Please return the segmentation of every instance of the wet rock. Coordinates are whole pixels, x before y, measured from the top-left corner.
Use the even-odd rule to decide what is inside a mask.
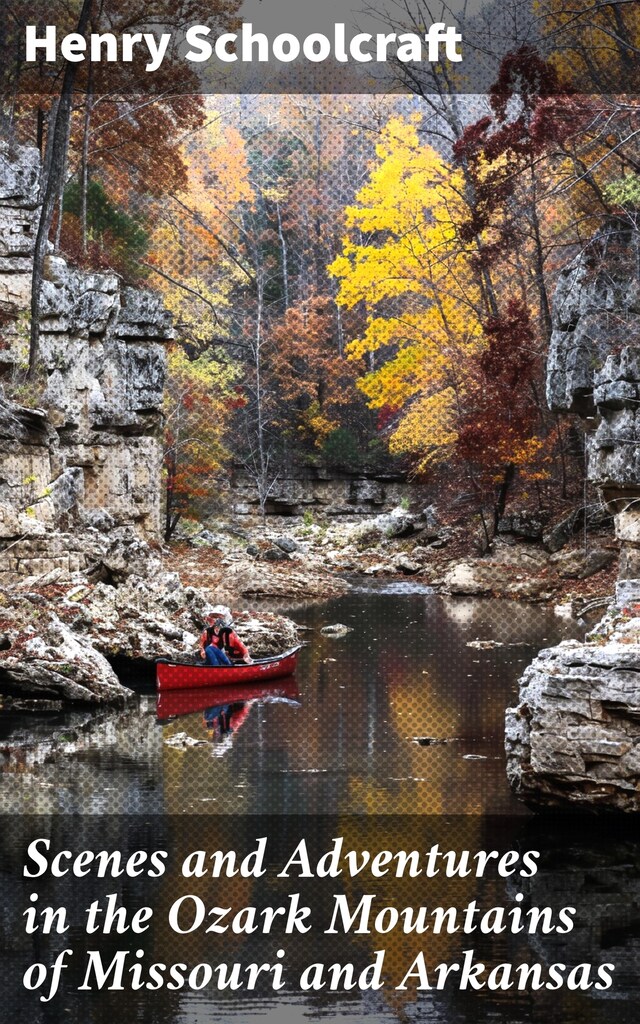
[[[64,710],[65,705],[63,701],[33,698],[28,698],[24,699],[18,698],[4,697],[2,701],[2,709],[20,712],[52,712],[56,713]]]
[[[330,625],[321,628],[320,633],[324,636],[335,638],[341,638],[353,631],[353,628],[341,623],[337,623]]]
[[[533,807],[573,806],[577,808],[600,807],[628,812],[640,810],[640,793],[636,784],[640,771],[640,754],[637,743],[640,714],[640,619],[635,632],[612,637],[605,644],[568,642],[542,652],[526,670],[521,680],[518,706],[506,710],[507,773],[513,790]]]

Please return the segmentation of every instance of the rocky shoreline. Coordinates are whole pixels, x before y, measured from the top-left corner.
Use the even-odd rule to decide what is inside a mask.
[[[126,704],[135,694],[120,682],[113,663],[131,661],[152,665],[158,657],[186,660],[194,656],[206,613],[218,609],[228,618],[233,613],[222,606],[217,593],[183,584],[177,573],[164,571],[160,557],[148,545],[131,537],[138,559],[133,570],[117,583],[57,568],[40,577],[28,577],[0,588],[0,694],[30,703],[31,707],[57,710],[63,704]],[[294,645],[299,635],[295,624],[283,616],[261,612],[259,619],[245,610],[232,616],[256,657],[265,656]],[[126,544],[121,556],[126,560]]]
[[[292,620],[263,610],[263,604],[328,599],[349,591],[349,579],[413,579],[445,594],[463,597],[495,596],[527,601],[557,601],[570,613],[580,611],[594,594],[605,596],[613,584],[617,551],[609,539],[586,554],[574,547],[553,553],[536,543],[501,538],[490,555],[480,558],[459,555],[463,543],[460,528],[440,524],[433,506],[418,514],[398,507],[388,513],[320,524],[291,519],[253,529],[220,520],[216,532],[199,526],[168,549],[149,544],[125,528],[112,529],[108,542],[97,532],[87,570],[75,572],[59,567],[41,575],[25,577],[0,585],[0,693],[26,706],[58,708],[61,704],[125,704],[133,695],[119,680],[115,666],[133,662],[151,667],[158,657],[182,660],[193,655],[207,610],[226,605],[255,656],[265,656],[294,645],[300,636]],[[249,600],[262,604],[258,614],[248,611]]]
[[[476,543],[466,522],[441,522],[434,505],[416,513],[400,507],[377,515],[306,520],[301,517],[268,517],[266,528],[256,521],[250,526],[246,519],[222,520],[182,532],[164,560],[175,572],[186,568],[190,579],[208,581],[229,589],[233,601],[237,596],[294,597],[331,597],[345,589],[343,577],[394,579],[415,578],[439,592],[456,596],[490,596],[547,602],[612,595],[617,574],[619,546],[613,535],[611,517],[603,515],[591,525],[586,550],[582,536],[575,533],[572,515],[543,531],[541,525],[531,537],[524,534],[524,515],[517,521],[517,532],[509,521],[495,540],[491,552],[482,556],[475,554]]]

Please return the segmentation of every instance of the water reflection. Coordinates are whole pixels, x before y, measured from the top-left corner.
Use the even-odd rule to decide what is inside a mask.
[[[373,586],[320,605],[296,607],[290,614],[307,627],[308,646],[300,653],[296,682],[279,681],[279,691],[240,691],[218,686],[211,697],[201,690],[162,693],[157,708],[145,697],[137,710],[86,716],[79,725],[75,715],[40,724],[36,737],[32,735],[33,719],[4,719],[3,764],[0,770],[0,809],[117,811],[144,806],[169,813],[224,811],[250,813],[520,813],[505,781],[503,746],[503,708],[513,703],[518,675],[540,647],[580,633],[576,624],[556,618],[549,609],[506,601],[445,599],[403,583],[401,593]],[[206,729],[204,708],[247,701],[251,712],[235,710],[235,727]],[[321,636],[321,626],[342,621],[353,628],[343,640]],[[468,645],[489,639],[504,645],[488,648]]]

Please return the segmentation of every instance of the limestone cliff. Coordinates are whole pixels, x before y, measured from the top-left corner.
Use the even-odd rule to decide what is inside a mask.
[[[171,317],[153,292],[125,287],[115,274],[78,272],[57,256],[47,256],[42,294],[39,375],[27,385],[23,382],[27,351],[27,332],[40,165],[37,149],[0,144],[0,384],[18,401],[0,400],[0,579],[8,574],[33,575],[56,568],[78,570],[97,562],[119,538],[124,544],[134,531],[141,541],[157,537],[160,511],[161,421],[166,343],[172,336]]]
[[[112,663],[128,659],[153,663],[156,657],[183,658],[193,653],[205,614],[218,595],[183,585],[177,574],[164,571],[158,543],[162,478],[162,415],[166,344],[172,337],[172,322],[158,295],[124,286],[116,274],[80,272],[52,253],[47,257],[41,299],[40,348],[36,374],[27,381],[28,321],[40,174],[39,153],[31,147],[11,147],[0,141],[0,694],[6,700],[48,705],[124,703],[133,696],[117,679]],[[257,657],[294,644],[295,626],[275,615],[264,624],[245,616],[241,628]]]
[[[615,605],[584,644],[570,643],[542,652],[521,678],[519,706],[507,710],[506,739],[509,778],[515,791],[533,806],[604,807],[627,811],[640,811],[640,233],[633,218],[612,219],[562,273],[556,290],[548,370],[548,402],[555,411],[583,416],[589,429],[589,475],[615,519],[617,535],[622,544],[621,567]]]

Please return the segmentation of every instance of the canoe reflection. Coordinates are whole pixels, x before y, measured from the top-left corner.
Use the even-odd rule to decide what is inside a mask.
[[[292,676],[270,682],[231,685],[160,692],[157,699],[156,713],[158,720],[163,721],[180,716],[202,712],[213,711],[217,708],[240,704],[250,704],[257,701],[271,701],[281,699],[295,701],[300,696],[296,679]]]

